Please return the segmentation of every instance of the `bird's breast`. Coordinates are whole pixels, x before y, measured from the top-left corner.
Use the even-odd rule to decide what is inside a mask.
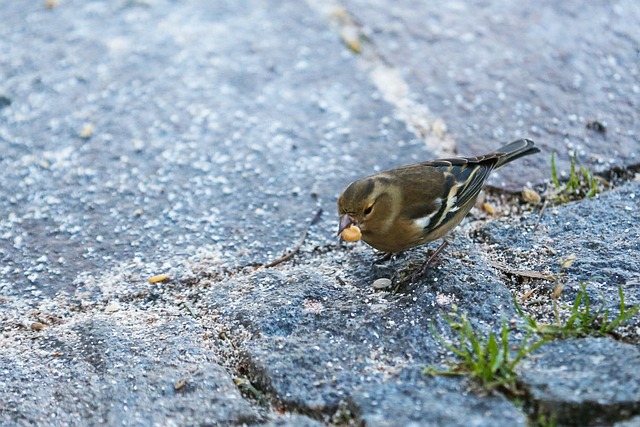
[[[383,231],[372,229],[363,230],[362,239],[368,244],[376,249],[386,252],[400,252],[420,245],[432,241],[425,239],[424,229],[418,225],[415,221],[407,219],[402,219],[398,218],[390,227]]]

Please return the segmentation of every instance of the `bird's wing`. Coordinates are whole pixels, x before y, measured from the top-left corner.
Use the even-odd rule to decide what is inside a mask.
[[[444,159],[430,162],[427,165],[437,168],[444,174],[446,183],[443,194],[439,195],[442,202],[439,211],[434,214],[426,228],[434,229],[450,220],[462,210],[466,213],[473,204],[488,177],[499,159],[501,155],[489,155],[480,157]]]
[[[491,172],[495,167],[503,153],[493,153],[484,156],[465,158],[456,158],[436,160],[405,166],[394,170],[394,175],[401,176],[404,198],[403,215],[417,222],[426,231],[431,231],[450,221],[457,214],[461,219],[467,213]],[[433,185],[424,185],[431,182]]]

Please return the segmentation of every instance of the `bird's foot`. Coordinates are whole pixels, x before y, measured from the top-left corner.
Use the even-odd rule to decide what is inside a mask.
[[[399,256],[403,253],[399,252],[397,253],[391,252],[380,252],[377,259],[373,262],[373,265],[379,265],[384,263],[392,258]]]
[[[416,283],[420,278],[424,276],[431,265],[437,263],[436,257],[448,246],[449,242],[443,239],[443,242],[425,261],[421,266],[420,269],[407,276],[399,281],[394,289],[393,294],[395,294],[406,284],[412,283]]]

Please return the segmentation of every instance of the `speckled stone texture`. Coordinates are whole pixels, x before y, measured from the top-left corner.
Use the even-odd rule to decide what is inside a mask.
[[[636,346],[617,342],[607,338],[588,338],[549,343],[524,362],[519,369],[522,381],[527,385],[533,402],[543,413],[550,414],[561,424],[580,426],[608,424],[616,420],[624,420],[640,412],[640,352]]]
[[[640,3],[634,0],[590,3],[574,0],[559,3],[552,0],[533,2],[498,0],[451,1],[443,2],[401,1],[392,4],[384,0],[343,0],[345,7],[362,25],[382,57],[399,69],[410,87],[412,96],[428,107],[432,116],[443,118],[448,130],[454,137],[460,156],[479,152],[500,141],[528,137],[536,141],[545,154],[523,160],[527,167],[504,169],[490,181],[519,190],[523,184],[547,178],[551,151],[558,152],[558,163],[563,170],[568,170],[568,153],[575,150],[582,161],[596,171],[606,171],[615,166],[626,167],[640,164],[640,67],[637,56],[640,35],[636,29],[640,22]]]
[[[4,1],[0,15],[0,425],[232,425],[309,426],[365,423],[369,426],[443,425],[528,425],[539,414],[526,412],[538,401],[540,410],[565,402],[545,395],[564,389],[592,365],[572,365],[573,378],[550,381],[543,365],[523,365],[522,376],[532,392],[524,406],[501,393],[480,393],[466,378],[424,377],[421,367],[453,360],[433,332],[454,339],[442,316],[458,307],[482,334],[516,318],[512,284],[491,263],[505,259],[541,270],[569,251],[578,254],[575,264],[565,272],[572,283],[599,273],[607,278],[589,286],[589,295],[615,312],[619,284],[631,303],[638,303],[638,185],[635,181],[594,199],[547,210],[536,233],[530,235],[537,211],[480,225],[476,211],[456,232],[452,243],[425,276],[394,291],[397,281],[411,273],[434,247],[417,248],[378,267],[373,250],[360,243],[337,245],[336,199],[350,181],[388,168],[430,159],[452,147],[461,155],[483,154],[519,137],[531,137],[544,152],[501,169],[491,184],[510,191],[547,180],[550,151],[558,151],[559,168],[565,171],[568,151],[575,148],[581,160],[602,173],[618,165],[632,177],[638,151],[638,3],[631,0],[610,3],[442,2],[334,2],[117,0]],[[620,413],[597,419],[603,425],[636,421],[638,397],[631,391]],[[256,268],[293,249],[317,211],[323,211],[294,257],[272,269]],[[585,349],[580,341],[553,342],[558,367]],[[605,338],[607,358],[622,364],[637,348]],[[588,369],[580,389],[597,389],[618,377],[607,371],[595,378]],[[361,56],[345,47],[343,22],[363,38]],[[380,278],[394,280],[390,289],[377,291],[371,285]],[[592,406],[590,398],[570,402],[579,409]],[[562,293],[567,299],[575,295],[575,285]],[[632,338],[637,318],[625,334]]]

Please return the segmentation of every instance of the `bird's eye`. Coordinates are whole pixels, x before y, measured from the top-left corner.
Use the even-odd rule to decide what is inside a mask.
[[[373,206],[374,205],[371,205],[364,210],[364,215],[368,215],[372,212]]]

